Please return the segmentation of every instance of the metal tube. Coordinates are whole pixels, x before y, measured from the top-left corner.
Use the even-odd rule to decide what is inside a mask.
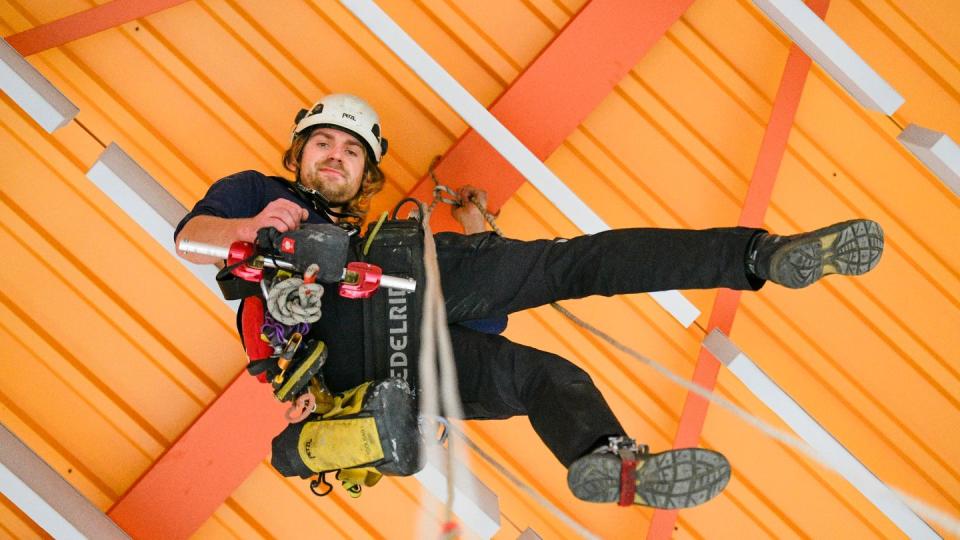
[[[229,255],[229,248],[193,241],[186,239],[182,239],[178,245],[178,249],[183,252],[215,257],[222,259],[228,259]],[[416,281],[409,278],[404,278],[386,275],[382,275],[380,282],[380,286],[394,289],[398,289],[412,292],[416,292]],[[275,260],[269,257],[263,257],[262,262],[265,267],[276,267],[290,269],[294,268],[293,264],[285,261]]]
[[[416,292],[416,282],[414,279],[397,277],[386,275],[381,275],[380,286],[394,289],[398,289],[412,292]]]
[[[183,239],[178,245],[179,250],[186,253],[190,253],[219,258],[224,260],[229,259],[229,248]],[[264,267],[272,268],[295,269],[294,265],[286,261],[276,260],[269,257],[263,257],[262,262]]]
[[[182,239],[178,245],[178,249],[182,252],[215,257],[222,259],[228,259],[229,248],[193,241],[186,239]]]

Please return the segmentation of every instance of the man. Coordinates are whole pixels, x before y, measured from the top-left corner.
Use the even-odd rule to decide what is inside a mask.
[[[494,317],[564,299],[662,290],[723,287],[756,291],[768,280],[792,288],[806,287],[827,274],[859,275],[875,267],[883,249],[883,235],[878,223],[857,219],[794,236],[776,236],[759,229],[727,228],[698,231],[654,229],[617,230],[566,240],[515,241],[487,233],[467,235],[440,233],[436,237],[439,264],[465,416],[475,420],[527,415],[535,431],[568,470],[568,485],[579,499],[598,502],[633,502],[661,508],[681,508],[699,504],[721,492],[730,477],[729,463],[719,453],[704,449],[671,450],[657,454],[631,453],[635,448],[586,372],[561,357],[456,324],[461,322]],[[361,223],[372,197],[382,188],[384,177],[378,166],[387,148],[376,112],[356,96],[340,94],[325,97],[297,116],[290,148],[284,153],[283,165],[295,175],[295,183],[249,170],[217,181],[176,230],[176,237],[222,246],[238,240],[252,242],[262,227],[292,232],[305,223]],[[359,302],[324,296],[323,316],[313,330],[330,349],[323,376],[334,393],[363,383],[363,331]],[[469,231],[480,227],[477,213],[467,204],[457,214]],[[180,254],[193,262],[220,262],[207,257]],[[634,482],[621,484],[621,474]]]

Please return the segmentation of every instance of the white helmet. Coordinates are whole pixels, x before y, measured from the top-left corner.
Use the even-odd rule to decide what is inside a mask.
[[[364,144],[368,153],[373,157],[375,162],[379,163],[387,150],[387,140],[381,137],[381,131],[378,115],[367,102],[356,96],[348,94],[332,94],[322,98],[314,104],[310,110],[302,109],[295,118],[296,125],[291,136],[295,136],[307,128],[313,126],[328,126],[341,129],[353,135]]]

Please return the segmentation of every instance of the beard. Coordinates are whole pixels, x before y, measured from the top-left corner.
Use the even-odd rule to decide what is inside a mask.
[[[359,191],[361,183],[359,183],[355,186],[349,181],[338,182],[334,183],[324,179],[321,175],[320,169],[325,168],[332,168],[342,172],[344,180],[348,177],[348,173],[341,168],[335,167],[328,164],[318,164],[311,170],[305,170],[301,172],[301,183],[305,186],[318,192],[332,205],[342,205],[347,203],[355,197]]]

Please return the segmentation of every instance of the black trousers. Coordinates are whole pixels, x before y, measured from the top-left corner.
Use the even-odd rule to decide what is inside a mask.
[[[459,388],[467,419],[500,419],[525,414],[544,443],[565,466],[596,447],[606,436],[626,434],[587,372],[557,355],[515,343],[503,337],[477,332],[453,323],[499,316],[557,301],[594,295],[610,295],[678,289],[727,288],[745,290],[759,290],[764,281],[746,275],[744,260],[749,241],[759,230],[739,227],[696,231],[664,229],[621,229],[565,240],[516,241],[485,233],[466,236],[453,233],[440,233],[435,236],[448,319],[458,372]]]

